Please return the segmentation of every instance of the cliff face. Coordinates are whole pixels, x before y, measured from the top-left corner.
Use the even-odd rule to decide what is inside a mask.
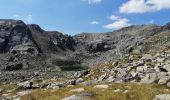
[[[74,40],[70,37],[66,35],[61,34],[57,34],[60,32],[47,32],[43,30],[37,25],[34,24],[30,25],[26,25],[24,22],[15,20],[0,20],[0,53],[16,52],[18,51],[22,52],[32,51],[36,51],[36,53],[45,53],[50,52],[55,50],[55,46],[57,46],[64,49],[65,48],[73,49],[75,48],[71,47],[70,42],[74,44]],[[29,49],[33,49],[31,50]]]
[[[124,28],[111,32],[97,34],[91,33],[84,33],[73,36],[65,35],[59,32],[55,31],[46,31],[40,28],[38,25],[34,24],[27,25],[23,22],[19,20],[8,20],[0,19],[0,52],[1,60],[0,62],[1,66],[1,70],[5,69],[16,70],[25,68],[28,69],[35,69],[51,67],[50,69],[59,67],[52,62],[56,60],[73,60],[82,64],[90,66],[102,63],[106,61],[113,60],[123,57],[132,53],[145,53],[150,51],[159,49],[169,44],[169,38],[170,24],[166,24],[165,26],[149,25],[136,25]],[[23,66],[18,68],[14,66],[19,64]],[[15,68],[10,69],[11,66]]]
[[[0,22],[0,61],[0,70],[12,71],[15,70],[35,69],[39,70],[43,69],[47,69],[48,66],[57,67],[57,66],[51,64],[52,60],[51,61],[52,57],[49,55],[54,55],[54,59],[60,58],[60,57],[64,56],[67,49],[71,51],[75,51],[74,48],[75,42],[72,37],[67,35],[63,35],[62,33],[56,31],[52,32],[49,32],[45,31],[35,24],[27,25],[23,22],[19,20],[3,19],[1,19]],[[68,56],[65,56],[64,59],[67,59]]]
[[[5,53],[9,52],[11,53],[15,53],[22,49],[21,53],[22,51],[23,53],[27,51],[33,52],[35,52],[33,53],[38,52],[38,51],[35,45],[34,41],[32,41],[32,37],[30,32],[29,31],[28,27],[21,21],[9,20],[0,20],[0,41],[1,39],[0,44],[0,53]]]

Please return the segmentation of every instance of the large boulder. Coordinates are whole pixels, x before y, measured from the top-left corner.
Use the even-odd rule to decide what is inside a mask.
[[[159,94],[158,96],[157,94],[153,100],[170,100],[170,94]]]
[[[141,83],[153,83],[159,80],[158,77],[157,73],[148,73],[150,74],[146,74],[146,75],[142,80],[141,78]]]
[[[23,89],[32,89],[33,87],[33,82],[31,81],[28,81],[20,83],[16,84],[18,85],[18,88]]]
[[[168,76],[166,76],[162,78],[158,81],[158,84],[160,84],[164,85],[169,81],[170,77]]]
[[[161,68],[163,68],[167,71],[170,72],[170,64],[166,64],[168,65],[165,65]]]
[[[45,88],[51,88],[57,90],[61,87],[65,85],[65,83],[63,82],[54,82],[50,84]]]

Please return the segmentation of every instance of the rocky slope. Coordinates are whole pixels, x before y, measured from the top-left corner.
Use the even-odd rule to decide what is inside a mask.
[[[71,71],[85,69],[88,67],[92,67],[106,62],[107,61],[113,61],[120,58],[130,55],[133,53],[137,53],[142,54],[146,53],[150,51],[156,51],[161,48],[169,45],[169,37],[170,25],[169,23],[163,26],[151,25],[135,25],[111,32],[95,34],[93,33],[83,33],[73,36],[65,35],[59,32],[55,31],[46,31],[40,28],[38,25],[34,24],[27,25],[23,22],[19,20],[1,19],[0,22],[0,70],[4,75],[8,76],[13,75],[16,79],[26,77],[25,72],[29,71],[33,72],[38,72],[59,71],[64,70]],[[8,80],[11,78],[5,78],[0,76],[0,80]],[[18,73],[14,75],[13,73]]]
[[[62,76],[47,80],[39,80],[33,79],[29,81],[21,82],[16,83],[18,84],[12,84],[8,86],[0,85],[2,93],[2,99],[5,100],[20,100],[18,99],[25,100],[33,100],[31,99],[40,100],[55,100],[53,99],[60,100],[153,100],[170,100],[170,46],[160,49],[155,52],[152,52],[145,54],[134,53],[130,55],[124,57],[115,61],[109,61],[99,65],[86,71],[77,72],[72,75],[68,76]],[[11,85],[13,88],[11,89]]]
[[[148,89],[151,96],[148,96],[146,100],[155,97],[155,100],[160,100],[161,97],[169,99],[170,75],[170,23],[163,26],[153,25],[135,25],[111,32],[94,34],[95,33],[83,33],[73,36],[65,35],[56,31],[46,31],[42,29],[38,25],[34,24],[27,25],[23,22],[19,20],[1,19],[0,22],[0,82],[4,83],[0,87],[0,95],[0,99],[9,99],[13,100],[13,98],[18,99],[22,96],[27,94],[37,98],[33,91],[39,91],[42,95],[40,88],[45,89],[42,91],[48,91],[49,87],[53,91],[65,91],[72,87],[82,87],[75,89],[69,91],[74,92],[83,92],[87,89],[88,93],[82,93],[81,96],[76,94],[62,100],[73,100],[71,99],[81,100],[87,97],[94,98],[103,99],[98,97],[102,91],[106,90],[110,94],[114,86],[111,86],[116,83],[122,84],[123,83],[133,83],[133,88],[137,88],[139,84],[154,84],[152,83],[160,84],[161,88],[158,92],[158,86],[154,88],[154,93],[150,87],[144,86],[144,89]],[[127,91],[123,97],[129,97],[129,100],[138,99],[138,97],[130,95],[137,90],[129,89],[132,93]],[[90,93],[96,91],[89,90],[89,88],[99,88],[103,90],[98,93]],[[13,91],[5,88],[9,86],[15,87]],[[110,99],[113,99],[113,97],[105,93]],[[157,95],[159,93],[167,93],[169,94]],[[136,94],[142,97],[144,95]],[[115,97],[120,98],[117,94]],[[127,86],[123,86],[122,90]],[[113,90],[120,92],[121,90],[117,90]],[[35,92],[39,96],[39,92]],[[30,97],[28,95],[24,98]],[[11,83],[10,85],[6,83]]]
[[[150,50],[156,50],[168,44],[169,40],[168,38],[170,27],[170,25],[168,24],[164,26],[150,25],[140,25],[127,27],[116,31],[106,33],[96,34],[88,33],[84,33],[73,36],[65,35],[59,32],[55,31],[49,32],[50,31],[45,31],[35,24],[27,25],[23,22],[19,20],[10,20],[0,19],[0,54],[1,58],[0,65],[1,65],[0,70],[10,71],[34,69],[35,70],[60,70],[60,69],[56,62],[63,61],[77,62],[79,64],[85,66],[90,66],[90,67],[106,62],[104,61],[114,60],[125,56],[130,54],[134,52],[142,53],[146,53]]]

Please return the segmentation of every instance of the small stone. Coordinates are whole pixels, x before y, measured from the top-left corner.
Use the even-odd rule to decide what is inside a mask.
[[[168,82],[167,85],[167,87],[170,87],[170,82]]]
[[[129,92],[130,91],[126,90],[123,92],[125,94]]]
[[[76,84],[80,84],[80,83],[84,82],[84,79],[80,78],[76,80]]]
[[[15,95],[11,97],[14,98],[15,98],[15,99],[20,97],[18,96],[20,95]]]
[[[156,72],[160,72],[161,70],[161,65],[162,64],[158,63],[154,65],[156,66],[154,68]]]
[[[4,90],[5,89],[0,89],[0,93],[2,93]]]
[[[165,62],[165,58],[160,58],[160,57],[156,59],[158,63],[159,62],[161,63]]]
[[[112,63],[112,66],[117,66],[119,63],[119,61],[116,61]]]
[[[68,83],[70,85],[76,85],[76,79],[71,79],[73,80],[69,80]]]
[[[103,75],[99,77],[98,81],[103,81],[105,78],[106,80],[107,74],[103,74]]]
[[[170,92],[169,89],[164,89],[165,92]]]
[[[131,77],[135,77],[139,74],[137,72],[133,71],[132,71],[129,73],[133,76]]]
[[[114,92],[121,92],[123,90],[119,89],[115,89],[117,90],[114,90]]]
[[[111,77],[107,78],[108,83],[109,82],[113,82],[115,80],[114,76],[109,76]]]
[[[121,78],[127,75],[127,73],[126,69],[120,69],[122,68],[118,69],[117,77]]]
[[[170,72],[170,64],[166,64],[168,65],[164,65],[163,67],[166,71]]]
[[[47,89],[50,88],[57,90],[61,87],[63,86],[64,82],[55,82],[57,83],[52,83],[46,87]]]
[[[74,75],[74,77],[77,77],[79,73],[77,71]]]
[[[70,90],[72,92],[83,92],[84,90],[84,88],[79,88]]]
[[[158,82],[158,84],[164,85],[165,84],[169,81],[170,77],[168,76],[161,78]]]
[[[58,86],[54,86],[51,88],[57,90],[61,87]]]
[[[77,96],[82,97],[88,97],[89,98],[94,96],[94,94],[89,92],[87,92],[83,93],[77,94]]]
[[[138,71],[136,72],[143,72],[147,71],[147,66],[138,66],[136,70]]]
[[[116,80],[115,83],[123,83],[124,82],[121,78],[120,80]]]
[[[83,98],[75,95],[71,95],[73,96],[67,97],[61,100],[83,100]]]
[[[97,85],[93,87],[96,88],[106,89],[110,86],[106,85]]]
[[[143,60],[148,59],[152,59],[154,57],[150,54],[143,54],[141,59],[145,59]]]
[[[84,86],[90,86],[95,84],[99,82],[96,80],[88,80],[90,81],[86,81],[82,83]]]
[[[76,86],[74,85],[67,85],[68,88]]]
[[[47,86],[47,89],[50,88],[57,90],[60,88],[59,86],[55,85],[54,85]]]

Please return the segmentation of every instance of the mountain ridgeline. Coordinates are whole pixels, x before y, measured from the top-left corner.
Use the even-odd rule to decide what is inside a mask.
[[[16,71],[20,70],[25,71],[25,70],[44,71],[53,71],[70,70],[68,69],[77,70],[86,69],[88,65],[88,67],[92,67],[99,64],[103,63],[107,61],[114,60],[121,58],[132,53],[138,53],[142,54],[143,53],[152,52],[167,46],[170,44],[170,23],[163,26],[153,25],[155,24],[145,25],[134,25],[110,32],[104,33],[83,33],[72,36],[66,35],[61,33],[57,31],[46,31],[41,29],[39,25],[33,24],[26,25],[23,21],[19,20],[5,19],[0,19],[0,71]]]

